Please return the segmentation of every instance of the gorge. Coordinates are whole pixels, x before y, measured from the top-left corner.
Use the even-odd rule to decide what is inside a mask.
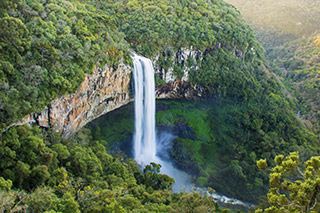
[[[318,65],[318,36],[295,43],[292,47],[295,51],[288,53],[288,48],[284,46],[282,51],[264,52],[269,49],[267,42],[262,46],[253,30],[242,17],[238,10],[223,0],[105,0],[47,0],[0,0],[0,210],[11,212],[76,212],[203,212],[248,211],[242,204],[253,203],[258,213],[265,211],[286,212],[316,212],[320,209],[319,178],[320,159],[319,136],[317,131],[318,115]],[[279,75],[278,67],[291,70],[288,80],[295,80],[308,104],[297,105],[296,101],[300,99]],[[313,107],[310,115],[302,118],[312,117],[314,128],[310,128],[298,115],[302,105],[305,109],[300,112],[304,115],[309,111],[308,106]],[[250,2],[254,9],[258,0]],[[301,49],[301,43],[307,43]]]

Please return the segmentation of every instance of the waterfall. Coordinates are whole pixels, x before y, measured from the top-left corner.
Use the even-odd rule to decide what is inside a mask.
[[[154,71],[153,66],[151,60],[149,59],[135,54],[133,57],[134,67],[133,75],[134,77],[135,115],[135,122],[134,145],[134,157],[137,162],[142,165],[146,165],[150,163],[155,161],[156,155],[155,116],[155,94]]]
[[[134,102],[135,112],[135,122],[134,145],[134,157],[138,164],[145,166],[150,163],[153,162],[157,163],[161,165],[161,173],[169,175],[175,179],[175,183],[173,186],[173,191],[177,192],[182,191],[191,191],[191,180],[188,174],[175,168],[173,164],[170,161],[164,160],[157,156],[157,152],[164,153],[169,151],[162,147],[164,143],[170,142],[174,139],[173,135],[166,133],[161,133],[158,139],[156,139],[155,122],[155,94],[154,71],[152,63],[150,59],[134,54],[133,57],[134,68],[133,72],[134,82],[134,94],[135,98]],[[157,148],[157,140],[159,144]]]
[[[162,132],[156,141],[155,120],[155,93],[154,70],[152,62],[150,59],[134,54],[133,57],[134,68],[133,72],[134,84],[134,92],[135,122],[134,145],[134,157],[138,164],[145,166],[150,163],[153,162],[157,163],[161,165],[161,173],[168,175],[175,179],[173,187],[173,192],[185,192],[196,191],[212,197],[218,203],[242,206],[249,209],[251,205],[238,200],[234,199],[215,193],[210,193],[205,189],[196,187],[194,189],[190,176],[185,172],[178,169],[171,163],[169,159],[165,159],[157,156],[157,151],[163,155],[168,153],[167,143],[171,143],[175,136],[165,132]],[[157,141],[159,143],[157,148]]]

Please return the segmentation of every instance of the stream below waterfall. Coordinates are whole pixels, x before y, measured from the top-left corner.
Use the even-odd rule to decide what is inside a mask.
[[[230,198],[221,194],[213,192],[209,192],[208,189],[195,186],[192,182],[192,176],[174,166],[171,159],[170,160],[169,152],[171,148],[171,144],[175,137],[174,135],[168,132],[161,132],[157,138],[157,153],[156,157],[155,162],[161,165],[161,170],[160,168],[161,173],[165,174],[175,179],[175,183],[173,185],[173,191],[178,193],[181,192],[199,192],[200,194],[212,197],[219,205],[227,207],[236,207],[239,209],[247,210],[255,206],[254,205],[238,200],[239,199]]]

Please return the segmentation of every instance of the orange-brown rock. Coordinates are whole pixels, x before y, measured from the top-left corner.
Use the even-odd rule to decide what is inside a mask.
[[[87,75],[82,83],[76,92],[72,94],[63,96],[55,100],[45,109],[40,113],[34,113],[23,119],[23,123],[27,123],[31,124],[34,123],[42,127],[51,128],[55,131],[61,133],[64,137],[68,137],[81,128],[86,124],[96,118],[104,114],[122,106],[130,102],[130,97],[129,93],[130,87],[131,69],[128,65],[120,64],[115,70],[107,66],[104,69],[96,68],[92,75]]]

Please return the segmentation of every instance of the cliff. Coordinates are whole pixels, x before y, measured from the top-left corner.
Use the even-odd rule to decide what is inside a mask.
[[[55,100],[40,113],[34,113],[25,117],[19,124],[35,124],[45,128],[51,128],[60,133],[65,137],[67,137],[71,135],[89,122],[98,117],[117,108],[129,103],[131,99],[129,94],[130,89],[131,69],[128,65],[120,64],[116,69],[106,66],[104,69],[96,68],[91,75],[87,75],[76,92],[73,94],[63,96]]]
[[[33,113],[27,116],[23,120],[13,125],[22,125],[24,124],[37,125],[44,128],[51,128],[55,131],[61,133],[65,138],[76,132],[89,122],[109,112],[127,104],[134,98],[130,95],[131,87],[132,68],[126,64],[121,64],[115,69],[105,65],[104,69],[98,68],[94,69],[93,73],[87,75],[75,93],[63,96],[55,100],[40,113]],[[158,66],[155,60],[156,75],[161,76],[165,84],[156,88],[156,94],[157,98],[192,98],[202,96],[204,89],[198,86],[193,86],[188,81],[188,68],[185,66],[183,78],[177,79],[172,72],[172,69],[165,70]],[[176,54],[176,63],[183,63],[189,57],[193,57],[194,52],[190,51],[183,51]]]

